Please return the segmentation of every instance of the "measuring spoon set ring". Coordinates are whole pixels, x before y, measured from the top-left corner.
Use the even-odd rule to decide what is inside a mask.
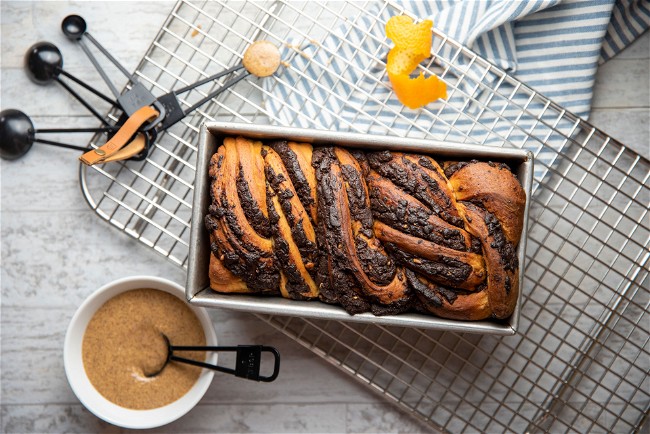
[[[24,113],[14,108],[0,111],[0,158],[10,160],[18,159],[27,153],[35,143],[86,151],[79,159],[88,165],[128,159],[141,161],[147,157],[150,147],[161,133],[180,121],[189,114],[248,76],[265,77],[275,74],[281,63],[280,51],[273,43],[263,40],[255,41],[248,46],[238,64],[189,85],[156,97],[138,80],[135,74],[131,74],[88,32],[86,22],[80,15],[68,15],[62,22],[61,28],[66,37],[80,46],[112,93],[108,96],[63,69],[63,55],[55,45],[48,42],[39,42],[29,48],[25,57],[25,67],[30,80],[42,86],[56,81],[103,124],[95,128],[70,128],[36,129],[31,119]],[[81,132],[106,133],[109,139],[105,144],[95,149],[47,140],[36,135],[52,133],[76,133]],[[88,91],[122,112],[116,124],[111,124],[69,84],[68,80]],[[233,74],[227,81],[188,108],[183,108],[178,96],[197,87],[229,75]],[[119,71],[129,79],[130,86],[121,93],[110,79],[89,47],[89,43],[105,56]]]

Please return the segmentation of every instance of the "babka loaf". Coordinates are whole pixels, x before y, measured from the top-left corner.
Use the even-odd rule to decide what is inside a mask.
[[[513,313],[518,295],[518,268],[517,247],[522,233],[525,199],[524,189],[506,164],[480,161],[438,162],[429,156],[389,151],[370,152],[281,141],[260,142],[237,137],[225,139],[212,158],[209,167],[211,203],[204,222],[210,234],[211,249],[209,272],[211,289],[221,292],[269,294],[299,300],[319,299],[323,302],[340,305],[351,314],[370,312],[379,315],[415,311],[452,319],[473,320],[507,318]]]

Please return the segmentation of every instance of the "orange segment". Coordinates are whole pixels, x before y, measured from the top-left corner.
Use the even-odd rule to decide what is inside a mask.
[[[395,93],[400,101],[406,106],[412,109],[418,108],[438,99],[447,97],[446,84],[436,76],[432,75],[426,78],[422,72],[417,78],[411,78],[406,74],[393,75],[389,73],[389,78]]]
[[[386,67],[394,91],[398,98],[403,104],[412,109],[421,107],[439,98],[447,98],[446,84],[436,76],[425,77],[422,73],[417,78],[410,78],[409,74],[416,69],[419,64],[430,55],[432,43],[431,31],[433,24],[431,20],[423,20],[415,25],[410,17],[402,15],[391,17],[388,21],[385,28],[387,37],[391,39],[395,45],[388,53]]]

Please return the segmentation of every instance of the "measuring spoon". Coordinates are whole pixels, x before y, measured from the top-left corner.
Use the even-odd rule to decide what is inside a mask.
[[[35,129],[32,121],[28,115],[21,111],[14,109],[7,109],[0,112],[0,158],[7,160],[14,160],[19,158],[29,152],[32,147],[33,143],[39,143],[59,147],[83,151],[87,151],[89,148],[37,138],[36,134],[56,133],[109,132],[116,131],[119,127],[80,128]]]
[[[156,99],[151,92],[147,89],[114,58],[87,30],[87,23],[80,15],[69,15],[63,19],[61,27],[64,34],[72,41],[78,43],[109,88],[117,100],[118,103],[126,115],[130,116],[143,106],[151,105],[155,105],[160,113],[159,119],[164,119],[164,107],[160,104],[156,104]],[[132,87],[121,94],[101,66],[86,43],[85,38],[89,41],[112,63],[132,82]]]
[[[218,371],[255,381],[270,382],[274,381],[277,377],[279,373],[280,363],[280,355],[277,349],[268,346],[256,345],[220,346],[180,346],[172,345],[168,337],[164,333],[160,333],[167,347],[167,356],[162,366],[150,372],[145,373],[145,377],[153,377],[160,374],[170,362],[174,361],[201,367]],[[174,352],[181,352],[183,351],[202,351],[225,352],[236,352],[236,361],[234,369],[211,364],[177,356]],[[260,376],[261,354],[266,351],[274,356],[274,369],[270,376]]]
[[[28,77],[34,82],[41,85],[45,85],[55,80],[58,83],[80,102],[98,119],[105,125],[108,125],[107,121],[92,106],[64,81],[60,77],[61,74],[101,98],[113,106],[117,106],[117,103],[86,83],[65,71],[62,67],[63,65],[63,57],[60,50],[54,44],[47,42],[40,42],[31,46],[28,50],[25,56],[25,67]]]

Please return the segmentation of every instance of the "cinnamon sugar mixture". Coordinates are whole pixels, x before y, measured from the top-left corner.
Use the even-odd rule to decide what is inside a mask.
[[[161,332],[167,336],[173,345],[206,345],[203,329],[197,317],[182,300],[166,292],[153,289],[138,289],[125,292],[109,300],[98,310],[90,321],[85,332],[82,345],[82,354],[85,371],[94,387],[108,400],[122,407],[142,410],[162,407],[182,397],[197,381],[201,368],[179,363],[170,362],[161,373],[153,377],[147,377],[147,373],[155,372],[166,361],[167,347]],[[201,352],[183,352],[183,357],[204,361],[206,356]]]

